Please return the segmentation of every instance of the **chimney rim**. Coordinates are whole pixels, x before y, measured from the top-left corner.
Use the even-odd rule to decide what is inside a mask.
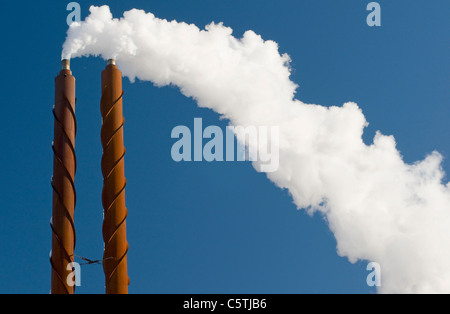
[[[70,59],[63,59],[61,62],[61,69],[64,70],[70,70]]]

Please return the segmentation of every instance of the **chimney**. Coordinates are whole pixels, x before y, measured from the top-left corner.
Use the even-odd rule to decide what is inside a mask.
[[[104,211],[103,233],[104,247],[103,265],[105,277],[106,294],[127,294],[129,282],[127,270],[127,260],[128,244],[126,236],[126,227],[127,209],[125,203],[125,190],[126,182],[124,170],[124,160],[125,154],[123,128],[124,124],[123,107],[122,74],[115,64],[115,59],[109,59],[106,68],[102,73],[102,87],[101,110],[102,117],[101,140],[103,148],[103,155],[101,164],[104,185],[102,195],[102,200]]]
[[[74,179],[76,170],[75,141],[76,131],[75,106],[75,79],[70,70],[70,60],[62,60],[62,68],[59,74],[55,79],[55,102],[53,110],[54,120],[54,139],[52,147],[54,152],[53,175],[51,184],[53,189],[53,210],[51,222],[52,236],[52,249],[50,257],[51,269],[51,294],[74,294],[74,286],[69,285],[67,280],[72,272],[72,266],[71,264],[74,260],[75,237],[74,218],[74,213],[76,200]]]

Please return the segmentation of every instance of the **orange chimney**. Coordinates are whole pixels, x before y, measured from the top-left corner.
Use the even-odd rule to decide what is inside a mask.
[[[110,59],[105,69],[102,73],[102,87],[101,112],[103,120],[101,132],[101,140],[103,148],[103,155],[101,165],[104,181],[102,199],[104,210],[103,235],[105,245],[103,265],[105,276],[106,294],[127,294],[129,282],[127,271],[127,261],[128,243],[126,237],[126,227],[127,209],[125,203],[125,190],[126,182],[124,170],[124,158],[125,154],[123,130],[124,121],[123,114],[123,107],[122,74],[115,64],[114,60]]]
[[[71,72],[69,60],[62,60],[62,69],[59,74],[55,79],[55,103],[53,111],[54,117],[54,138],[53,145],[54,159],[52,183],[53,191],[53,210],[51,222],[52,236],[52,249],[50,259],[52,268],[51,275],[51,294],[74,294],[74,287],[69,284],[67,280],[72,272],[71,264],[74,260],[75,237],[74,218],[74,214],[76,199],[74,180],[76,169],[75,142],[76,130],[75,107],[75,79]]]

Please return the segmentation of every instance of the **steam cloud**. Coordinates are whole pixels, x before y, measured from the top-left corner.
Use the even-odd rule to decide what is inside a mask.
[[[210,108],[229,120],[231,125],[250,126],[280,126],[280,166],[278,171],[266,174],[279,188],[288,189],[298,208],[323,214],[336,238],[338,255],[347,257],[351,263],[361,260],[378,262],[382,268],[382,285],[378,291],[382,293],[450,293],[450,183],[443,183],[442,156],[434,151],[422,161],[411,164],[405,163],[397,149],[394,137],[377,133],[371,145],[363,144],[362,135],[367,122],[360,108],[354,103],[347,103],[340,107],[327,107],[302,103],[294,98],[297,86],[290,80],[289,55],[280,55],[277,43],[264,40],[252,31],[247,31],[240,40],[232,36],[232,29],[219,24],[209,24],[203,31],[194,25],[159,19],[150,13],[134,9],[124,13],[124,18],[114,19],[108,6],[90,8],[90,15],[85,21],[71,24],[63,49],[63,59],[85,56],[100,56],[105,59],[116,58],[123,74],[133,81],[137,79],[153,82],[156,86],[177,85],[185,96],[194,98],[199,106]]]

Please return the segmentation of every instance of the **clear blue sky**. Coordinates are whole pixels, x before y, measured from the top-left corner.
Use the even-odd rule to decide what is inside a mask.
[[[320,216],[311,217],[296,209],[288,193],[277,188],[247,163],[175,163],[171,158],[171,130],[178,125],[192,126],[194,117],[202,117],[204,125],[226,126],[213,111],[197,108],[194,102],[182,96],[176,88],[155,88],[149,83],[131,83],[124,79],[124,98],[127,191],[130,293],[374,293],[366,284],[366,261],[353,265],[336,254],[334,237]],[[116,18],[131,7],[153,12],[157,17],[194,23],[201,27],[213,21],[232,27],[239,38],[248,28],[279,43],[281,52],[291,54],[294,82],[300,85],[297,97],[304,102],[339,106],[348,101],[357,102],[370,122],[363,139],[370,144],[376,130],[396,136],[399,149],[407,162],[415,162],[435,149],[445,156],[444,169],[450,172],[449,22],[450,2],[445,0],[423,1],[379,1],[382,8],[382,27],[372,29],[366,25],[366,5],[371,1],[336,1],[332,0],[298,1],[214,0],[172,1],[106,1]],[[52,156],[54,78],[60,69],[60,54],[66,31],[67,2],[43,1],[2,2],[0,14],[2,45],[0,61],[1,88],[0,223],[0,293],[48,293],[50,289],[50,267],[51,231],[49,225],[52,208]],[[77,110],[78,130],[76,146],[78,165],[76,181],[78,200],[76,211],[77,244],[76,255],[100,260],[103,248],[101,191],[102,187],[100,129],[100,75],[106,64],[102,59],[73,59],[72,69],[77,79]],[[101,266],[82,266],[82,286],[76,290],[80,293],[104,293],[104,280]],[[89,6],[105,4],[101,1],[79,1],[83,18],[87,16]]]

